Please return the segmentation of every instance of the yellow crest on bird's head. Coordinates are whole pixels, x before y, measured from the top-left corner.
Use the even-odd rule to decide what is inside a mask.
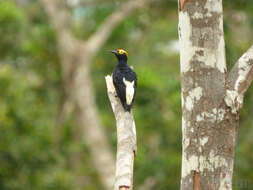
[[[125,50],[121,49],[117,49],[117,52],[122,55],[125,54],[128,58],[128,54]]]

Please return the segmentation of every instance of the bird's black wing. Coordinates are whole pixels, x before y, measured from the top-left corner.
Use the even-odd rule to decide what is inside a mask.
[[[137,81],[137,76],[135,72],[128,66],[124,67],[116,67],[113,73],[113,81],[118,98],[119,97],[122,104],[122,105],[126,111],[130,111],[132,107],[135,97],[136,93]],[[131,103],[129,106],[126,102],[126,86],[124,82],[124,80],[131,82],[134,81],[134,95]]]
[[[126,91],[125,84],[123,82],[123,77],[124,77],[122,73],[119,69],[119,68],[116,67],[113,73],[113,84],[114,84],[117,95],[119,97],[122,104],[124,107],[126,100],[126,95],[125,97]]]

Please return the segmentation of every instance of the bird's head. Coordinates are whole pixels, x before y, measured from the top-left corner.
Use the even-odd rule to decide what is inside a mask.
[[[127,61],[128,57],[128,54],[125,50],[121,49],[116,49],[118,50],[111,51],[114,55],[115,53],[116,58],[117,56],[118,61]]]

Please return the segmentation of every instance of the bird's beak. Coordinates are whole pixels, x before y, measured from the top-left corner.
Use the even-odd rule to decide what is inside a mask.
[[[112,52],[110,53],[117,54],[117,51],[113,50],[109,52]]]

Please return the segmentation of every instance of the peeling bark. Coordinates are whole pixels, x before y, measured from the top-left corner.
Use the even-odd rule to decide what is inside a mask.
[[[200,190],[200,177],[199,172],[194,171],[193,182],[193,190]]]
[[[242,56],[237,62],[232,69],[228,76],[228,88],[226,94],[225,101],[228,107],[232,108],[232,112],[236,114],[243,105],[243,100],[244,94],[247,90],[252,82],[253,78],[253,46],[251,46],[247,52],[242,55]]]
[[[183,10],[185,5],[189,0],[180,0],[179,2],[180,6],[179,7],[180,11]]]
[[[227,73],[225,54],[225,50],[223,26],[223,19],[222,0],[191,0],[187,4],[179,13],[180,62],[182,91],[181,95],[182,99],[182,132],[183,136],[182,143],[183,147],[182,160],[181,190],[194,190],[198,189],[209,190],[232,190],[232,181],[234,157],[234,152],[237,139],[237,131],[239,115],[239,111],[242,106],[244,94],[253,80],[253,47],[250,48],[237,62],[230,73]]]
[[[109,99],[116,119],[117,133],[117,141],[118,139],[117,148],[116,170],[115,179],[115,183],[114,190],[122,190],[126,189],[128,190],[133,189],[133,175],[134,159],[137,148],[136,143],[136,129],[134,120],[132,112],[130,113],[125,111],[118,97],[117,97],[115,89],[112,80],[112,76],[105,76],[106,82]]]

